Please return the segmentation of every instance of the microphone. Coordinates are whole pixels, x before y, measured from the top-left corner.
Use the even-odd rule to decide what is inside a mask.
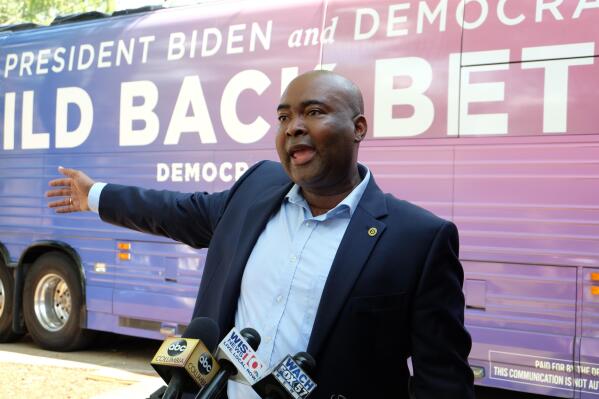
[[[234,327],[220,343],[216,355],[220,366],[220,370],[210,383],[198,393],[195,399],[215,399],[221,397],[229,379],[250,385],[258,381],[264,366],[255,353],[260,343],[261,338],[258,332],[251,328],[245,328],[240,332]]]
[[[198,386],[203,387],[210,383],[219,370],[219,364],[210,353],[215,349],[219,334],[219,328],[214,320],[202,317],[193,319],[183,334],[181,338],[170,337],[165,340],[150,363],[163,380],[169,384],[161,399],[179,399],[183,392],[195,392]]]
[[[308,352],[299,352],[292,358],[289,354],[278,364],[268,371],[265,376],[252,386],[255,392],[263,399],[304,399],[308,397],[316,387],[315,383],[309,376],[316,366],[314,358]]]

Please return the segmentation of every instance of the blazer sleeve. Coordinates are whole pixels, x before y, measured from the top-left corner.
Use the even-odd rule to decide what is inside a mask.
[[[445,222],[438,230],[430,248],[416,293],[412,317],[412,358],[414,377],[412,386],[416,399],[422,399],[442,397],[448,399],[474,399],[473,374],[467,361],[471,346],[471,339],[464,327],[464,298],[462,290],[463,280],[463,270],[458,258],[459,242],[457,229],[453,223]]]
[[[195,248],[205,248],[209,246],[213,234],[220,219],[232,197],[243,183],[265,161],[261,161],[251,167],[233,186],[230,190],[211,194],[204,192],[184,193],[162,190],[143,189],[138,187],[107,184],[100,193],[99,210],[100,218],[105,222],[142,232],[167,237]]]
[[[229,192],[225,191],[212,194],[202,192],[190,193],[183,193],[160,190],[145,189],[137,187],[108,184],[103,188],[100,198],[99,215],[103,221],[123,227],[146,233],[163,236],[170,238],[196,248],[203,248],[208,247],[214,230],[223,211]]]

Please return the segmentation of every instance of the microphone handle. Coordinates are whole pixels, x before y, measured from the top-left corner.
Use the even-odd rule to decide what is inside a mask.
[[[225,369],[221,369],[216,375],[213,380],[198,393],[195,399],[218,399],[221,395],[223,390],[226,386],[228,380],[231,374],[231,371]]]
[[[183,383],[181,373],[179,370],[175,370],[173,373],[165,392],[162,397],[162,399],[180,399],[182,394],[181,390]]]

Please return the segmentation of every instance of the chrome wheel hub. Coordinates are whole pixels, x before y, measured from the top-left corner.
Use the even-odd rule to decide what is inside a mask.
[[[71,312],[71,297],[69,288],[64,279],[60,276],[56,274],[47,274],[38,283],[35,290],[34,299],[34,308],[36,317],[42,327],[48,331],[55,332],[60,330],[64,327],[68,320]]]

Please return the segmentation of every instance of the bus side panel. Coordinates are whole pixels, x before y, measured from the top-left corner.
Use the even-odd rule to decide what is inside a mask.
[[[577,271],[575,267],[565,267],[467,261],[463,261],[465,273],[466,315],[466,325],[473,338],[473,347],[469,358],[471,366],[483,367],[486,378],[476,381],[485,385],[571,398],[574,391],[574,350]]]
[[[599,393],[599,268],[584,267],[582,274],[582,331],[580,341],[580,363],[577,369],[580,384],[581,398],[584,399],[596,398]]]

